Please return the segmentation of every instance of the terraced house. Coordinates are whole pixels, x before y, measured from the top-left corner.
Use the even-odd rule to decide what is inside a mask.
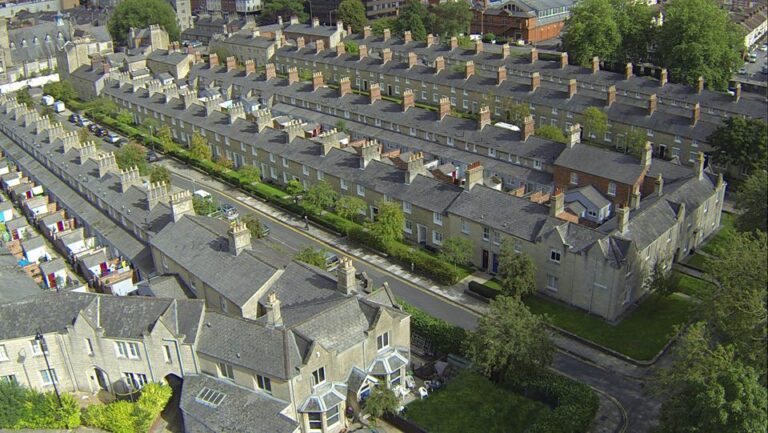
[[[341,194],[357,196],[367,202],[366,217],[375,219],[381,200],[401,203],[406,219],[403,233],[411,241],[438,249],[448,236],[468,237],[473,243],[473,263],[490,272],[498,272],[498,253],[502,241],[508,239],[533,258],[539,270],[538,287],[544,293],[610,319],[617,319],[632,303],[644,295],[643,280],[650,267],[659,260],[665,263],[684,257],[718,226],[725,183],[705,172],[703,155],[697,157],[694,169],[652,157],[648,146],[641,159],[581,144],[575,132],[568,145],[557,144],[548,161],[555,180],[558,172],[568,173],[567,195],[553,189],[551,194],[509,191],[487,176],[481,164],[468,164],[462,179],[438,176],[424,164],[424,155],[416,150],[396,154],[382,153],[381,144],[370,139],[342,147],[337,131],[328,130],[313,138],[304,131],[318,129],[297,120],[278,121],[267,108],[247,118],[237,102],[226,112],[221,111],[217,98],[200,101],[194,91],[150,83],[147,88],[112,82],[104,94],[122,107],[133,112],[138,123],[152,117],[170,126],[178,142],[188,145],[194,132],[208,138],[214,154],[229,157],[236,165],[251,164],[261,168],[264,179],[281,184],[297,178],[307,187],[322,180]],[[499,145],[512,150],[525,138],[525,127],[511,136],[513,140]],[[314,93],[329,92],[318,74],[309,85]],[[282,93],[281,80],[264,77],[277,96]],[[243,89],[259,78],[241,73]],[[287,83],[291,85],[297,71],[291,70]],[[481,130],[499,128],[485,124]],[[403,108],[389,104],[400,113]],[[239,301],[247,305],[247,296]]]

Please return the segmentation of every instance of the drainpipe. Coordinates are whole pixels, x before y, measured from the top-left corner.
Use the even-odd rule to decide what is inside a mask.
[[[151,382],[155,382],[155,379],[150,357],[148,351],[146,343],[146,338],[142,338],[142,343],[147,361],[147,363],[150,375]]]

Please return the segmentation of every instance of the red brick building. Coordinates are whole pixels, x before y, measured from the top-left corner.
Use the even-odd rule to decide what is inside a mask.
[[[574,2],[570,0],[563,0],[543,2],[539,0],[512,0],[495,2],[485,1],[473,4],[473,17],[470,30],[472,34],[485,34],[492,33],[497,36],[502,36],[516,40],[522,40],[528,43],[536,43],[560,36],[565,21],[569,15],[569,11]]]

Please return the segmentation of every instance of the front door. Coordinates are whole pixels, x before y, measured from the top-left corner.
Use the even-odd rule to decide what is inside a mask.
[[[390,85],[388,85],[387,90],[387,94],[388,96],[392,96],[393,92],[392,91],[392,86]]]
[[[666,159],[667,150],[667,146],[663,144],[660,144],[658,148],[658,157],[661,159]]]
[[[419,244],[425,244],[426,242],[426,227],[421,225],[417,225],[417,239]]]
[[[491,272],[492,274],[496,274],[498,271],[498,255],[495,253],[493,253],[492,258],[492,263]]]
[[[101,389],[105,391],[109,391],[109,386],[105,374],[101,369],[97,368],[95,368],[95,373],[98,384],[100,388]]]
[[[489,254],[488,250],[483,249],[482,252],[482,264],[481,268],[485,270],[487,270],[489,265]]]

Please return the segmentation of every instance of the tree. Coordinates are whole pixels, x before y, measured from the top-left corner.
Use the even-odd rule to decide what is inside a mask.
[[[490,43],[491,43],[496,39],[496,35],[493,33],[485,33],[482,37],[483,42]]]
[[[223,154],[219,155],[215,158],[216,165],[217,164],[222,170],[229,170],[233,168],[234,164],[234,162]]]
[[[622,41],[618,26],[613,17],[613,9],[610,0],[583,0],[571,8],[571,15],[566,21],[562,36],[563,50],[568,52],[569,58],[581,65],[588,65],[594,55],[604,59],[609,59],[613,57]]]
[[[653,293],[661,297],[671,296],[676,290],[676,286],[672,277],[672,273],[667,270],[666,265],[671,261],[664,257],[659,257],[652,267],[648,272],[643,284],[645,289],[650,293]]]
[[[371,422],[374,426],[377,420],[387,413],[396,413],[398,408],[400,405],[400,401],[392,390],[383,385],[381,386],[375,386],[368,397],[365,401],[363,407],[363,412],[372,418]]]
[[[124,125],[129,125],[133,123],[133,115],[130,111],[126,110],[120,110],[117,115],[116,117],[116,121]]]
[[[180,146],[175,142],[173,138],[172,131],[168,125],[164,125],[157,131],[156,136],[160,142],[160,146],[164,152],[170,152],[177,151]]]
[[[260,181],[260,170],[256,166],[248,164],[242,164],[238,169],[238,173],[240,174],[242,182],[247,184],[251,184],[256,183]]]
[[[370,229],[372,233],[379,241],[383,242],[398,241],[402,240],[404,235],[403,231],[405,220],[402,208],[399,204],[394,202],[381,201],[377,203],[378,210],[378,214],[374,222],[370,224]]]
[[[711,262],[711,276],[720,283],[721,289],[713,292],[702,303],[702,317],[706,318],[716,336],[724,344],[732,344],[737,357],[747,365],[757,368],[764,380],[766,376],[766,353],[768,353],[768,311],[766,306],[768,302],[768,237],[765,232],[752,233],[736,233],[731,237],[728,248],[728,253]]]
[[[100,97],[84,103],[82,108],[82,112],[91,115],[104,115],[106,116],[110,115],[118,110],[116,103],[104,97]]]
[[[16,95],[16,99],[19,104],[25,105],[29,108],[32,108],[34,106],[34,102],[29,92],[29,88],[24,88],[17,91]]]
[[[674,364],[661,372],[657,390],[664,398],[660,416],[660,433],[712,432],[735,433],[764,431],[767,420],[765,408],[768,401],[765,387],[760,384],[755,370],[745,365],[736,358],[731,347],[714,344],[704,322],[691,325],[688,332],[682,336],[673,353]]]
[[[304,190],[302,183],[297,179],[291,179],[286,185],[285,189],[288,194],[295,197],[302,193]]]
[[[246,224],[246,226],[249,230],[252,238],[261,238],[266,235],[264,226],[262,222],[257,218],[250,214],[249,214],[242,217],[242,222]]]
[[[530,108],[528,104],[521,104],[523,103],[513,105],[506,109],[507,120],[517,126],[522,126],[523,123],[526,117],[530,116]]]
[[[725,90],[732,75],[742,61],[739,53],[744,49],[744,36],[738,25],[730,19],[727,10],[720,8],[719,4],[712,0],[676,0],[665,7],[665,16],[657,40],[657,55],[662,65],[668,68],[672,78],[678,81],[693,85],[701,75],[710,88]]]
[[[211,197],[200,197],[197,195],[193,195],[193,207],[197,215],[201,215],[206,216],[212,214],[218,210],[218,205],[216,201]]]
[[[321,181],[314,184],[309,188],[304,197],[304,202],[309,205],[319,210],[327,209],[333,206],[337,198],[337,194],[326,181]]]
[[[0,381],[0,405],[3,409],[0,413],[0,428],[10,428],[18,424],[26,413],[25,404],[29,390],[15,381],[3,381]]]
[[[64,101],[65,103],[69,103],[69,101],[74,100],[77,96],[76,92],[70,81],[66,80],[56,82],[51,82],[43,86],[43,92],[53,97],[54,99]]]
[[[505,294],[509,296],[513,295],[519,298],[532,293],[536,292],[536,282],[535,277],[536,269],[534,264],[528,255],[515,251],[514,242],[508,239],[504,239],[501,245],[499,257],[499,264],[498,278]]]
[[[344,43],[345,47],[345,52],[351,55],[358,55],[359,53],[359,44],[353,41],[349,41]]]
[[[325,265],[325,250],[320,249],[316,249],[312,247],[307,247],[302,250],[295,256],[295,260],[296,260],[318,267],[323,268]]]
[[[179,40],[180,33],[176,18],[176,13],[169,3],[162,0],[124,0],[114,9],[108,23],[108,29],[116,45],[126,45],[129,32],[131,27],[139,29],[146,28],[153,23],[161,26],[169,35],[170,41],[175,41]]]
[[[432,34],[437,34],[443,37],[451,37],[469,33],[469,28],[473,14],[468,2],[461,0],[449,0],[444,2],[441,2],[431,8],[431,11],[434,15],[432,30]]]
[[[753,172],[739,187],[735,195],[735,203],[736,209],[740,211],[737,217],[737,225],[741,231],[750,231],[759,230],[765,232],[768,230],[768,202],[765,197],[768,197],[768,172],[765,170],[759,170]]]
[[[151,117],[146,117],[141,123],[141,127],[152,134],[156,134],[160,129],[161,125],[159,121]]]
[[[41,111],[41,115],[42,117],[46,117],[52,120],[55,118],[53,117],[55,113],[51,107],[52,106],[43,106]]]
[[[143,175],[147,173],[147,162],[146,160],[147,152],[145,147],[135,141],[131,141],[115,151],[115,157],[119,168],[124,170],[135,166],[139,168],[140,173]]]
[[[602,136],[603,137],[608,128],[608,121],[607,114],[598,108],[596,107],[588,107],[583,113],[584,126],[592,138],[599,140]]]
[[[336,203],[336,210],[339,216],[346,219],[351,220],[357,219],[359,215],[363,214],[367,206],[365,202],[357,197],[345,195],[342,195]]]
[[[558,142],[563,143],[567,143],[567,138],[564,132],[559,128],[555,126],[551,125],[543,125],[536,130],[536,135],[545,138]]]
[[[462,237],[450,237],[444,241],[440,251],[440,257],[444,260],[454,265],[454,271],[460,265],[464,265],[469,262],[473,249],[471,241]]]
[[[199,133],[195,132],[191,138],[190,153],[193,158],[200,161],[211,160],[212,156],[212,152],[207,139]]]
[[[308,20],[309,16],[305,9],[304,2],[300,0],[269,0],[264,3],[264,6],[260,20],[262,24],[271,24],[277,22],[278,17],[289,17],[294,16],[298,17],[299,22],[305,22]]]
[[[149,178],[150,176],[150,182],[161,182],[170,183],[171,179],[170,178],[170,171],[165,166],[159,165],[153,165],[148,168]]]
[[[378,36],[382,36],[385,29],[389,29],[394,32],[398,31],[397,18],[393,17],[384,17],[375,20],[371,23],[372,33]]]
[[[644,150],[645,144],[648,140],[647,136],[645,131],[638,129],[627,131],[625,141],[625,147],[624,152],[636,156],[641,156]]]
[[[337,15],[337,19],[342,21],[344,24],[352,27],[352,31],[356,33],[362,33],[363,27],[368,24],[365,7],[360,0],[342,0],[338,6]]]
[[[648,59],[648,50],[654,39],[655,27],[653,21],[653,11],[646,3],[629,0],[611,0],[613,12],[613,18],[617,25],[621,39],[622,40],[610,59],[622,62],[640,62]]]
[[[407,0],[404,5],[400,8],[400,14],[397,20],[397,33],[402,34],[406,31],[410,31],[413,39],[422,41],[426,39],[427,33],[424,19],[429,19],[429,13],[426,7],[418,0]]]
[[[726,163],[758,170],[768,170],[768,127],[764,121],[757,119],[753,119],[738,116],[726,118],[723,123],[706,139],[714,149],[713,155],[718,162],[722,164]]]
[[[554,349],[546,324],[546,319],[534,314],[516,297],[500,296],[491,301],[489,311],[479,319],[476,331],[469,333],[465,346],[467,355],[482,374],[498,382],[514,375],[521,377],[546,367],[551,363]]]

